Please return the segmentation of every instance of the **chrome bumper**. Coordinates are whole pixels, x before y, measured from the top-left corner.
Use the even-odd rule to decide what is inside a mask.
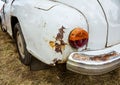
[[[75,72],[87,75],[98,75],[106,73],[111,71],[119,67],[120,65],[120,53],[112,50],[112,51],[108,49],[105,50],[97,51],[81,52],[75,52],[70,55],[67,62],[67,69],[72,71]]]

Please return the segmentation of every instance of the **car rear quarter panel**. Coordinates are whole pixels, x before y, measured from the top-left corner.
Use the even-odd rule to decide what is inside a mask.
[[[97,50],[104,49],[106,45],[107,41],[106,43],[107,39],[107,32],[108,26],[107,22],[105,18],[105,15],[102,8],[99,3],[98,0],[89,0],[91,1],[87,0],[73,0],[75,1],[71,0],[55,0],[60,3],[66,4],[75,8],[79,10],[86,16],[89,26],[89,41],[87,46],[87,50]]]
[[[54,65],[55,65],[55,63],[59,61],[61,63],[65,62],[67,59],[67,58],[71,52],[76,51],[78,51],[72,48],[71,48],[68,42],[69,33],[76,27],[80,27],[86,29],[84,30],[88,31],[88,27],[85,19],[82,14],[77,11],[74,9],[64,5],[60,4],[58,4],[52,8],[48,10],[44,10],[39,8],[35,6],[29,4],[33,4],[31,3],[27,4],[21,3],[21,4],[16,1],[16,2],[13,3],[13,10],[12,14],[13,14],[18,17],[19,21],[27,46],[28,51],[38,59],[42,61],[47,64]],[[57,35],[62,31],[63,33],[63,37],[60,39],[63,40],[65,45],[61,45],[59,40],[57,40]],[[57,43],[61,46],[57,46],[61,49],[58,51],[56,50],[57,48],[55,44]],[[48,1],[46,0],[46,4]],[[53,3],[52,1],[51,3]]]

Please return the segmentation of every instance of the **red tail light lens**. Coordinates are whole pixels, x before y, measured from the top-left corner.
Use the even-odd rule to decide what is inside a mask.
[[[77,49],[81,47],[82,47],[87,44],[88,40],[88,32],[81,28],[74,28],[76,29],[72,30],[69,36],[69,42],[72,47]]]

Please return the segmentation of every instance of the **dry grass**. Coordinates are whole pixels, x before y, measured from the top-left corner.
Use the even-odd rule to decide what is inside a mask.
[[[18,56],[14,42],[8,35],[8,34],[1,32],[1,29],[0,32],[0,85],[120,85],[120,68],[115,70],[115,71],[110,72],[110,73],[99,76],[87,76],[74,73],[69,71],[63,72],[57,69],[58,68],[53,68],[45,70],[37,71],[34,72],[29,70],[29,68],[25,66],[19,61]]]

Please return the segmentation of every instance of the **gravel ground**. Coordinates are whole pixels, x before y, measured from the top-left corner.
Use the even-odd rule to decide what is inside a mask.
[[[46,70],[36,71],[30,71],[29,67],[22,65],[18,58],[18,55],[14,41],[9,37],[7,33],[3,33],[0,29],[0,85],[120,85],[120,68],[117,69],[109,73],[103,75],[97,76],[89,76],[78,74],[68,71],[66,71],[64,72],[56,68],[51,68]]]

